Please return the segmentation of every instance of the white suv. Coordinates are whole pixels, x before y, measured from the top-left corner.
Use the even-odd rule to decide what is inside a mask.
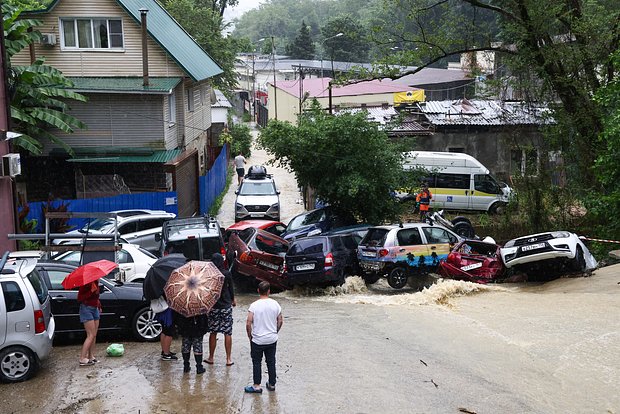
[[[237,194],[235,206],[235,222],[250,219],[262,219],[280,221],[280,208],[279,197],[280,191],[277,190],[274,179],[270,174],[266,174],[266,169],[262,166],[251,166],[238,189],[234,192]]]
[[[145,210],[123,210],[113,211],[110,213],[116,213],[118,218],[117,229],[120,237],[128,243],[136,244],[152,253],[157,252],[159,247],[159,242],[155,240],[155,234],[161,234],[163,223],[176,217],[175,213],[170,213],[159,210]],[[84,235],[88,232],[90,234],[113,234],[115,227],[115,223],[113,218],[108,218],[104,219],[96,219],[79,229],[66,233],[69,235]],[[56,239],[53,244],[81,244],[81,239]]]
[[[0,296],[0,382],[16,382],[29,379],[36,372],[42,361],[46,359],[51,351],[55,327],[55,322],[51,312],[51,303],[46,284],[35,268],[37,260],[33,258],[19,259],[8,259],[8,251],[0,260],[0,285],[2,292]]]

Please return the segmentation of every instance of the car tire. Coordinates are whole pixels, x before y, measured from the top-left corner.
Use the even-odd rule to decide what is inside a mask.
[[[584,255],[581,246],[577,246],[575,257],[572,261],[571,266],[574,271],[581,272],[585,272],[586,268],[586,263]]]
[[[333,282],[333,286],[342,286],[345,282],[347,276],[345,271],[343,270],[342,270],[338,272],[338,276],[336,281]]]
[[[366,284],[373,284],[377,282],[381,277],[380,275],[376,273],[372,273],[368,274],[364,273],[362,277]]]
[[[504,213],[505,211],[506,203],[502,202],[496,202],[490,206],[488,212],[493,215],[499,215]]]
[[[389,272],[387,279],[388,283],[392,288],[397,289],[401,289],[407,284],[408,278],[408,274],[406,268],[400,267],[396,267]]]
[[[135,314],[132,320],[132,333],[137,340],[147,342],[154,342],[158,340],[162,330],[162,326],[155,318],[155,313],[147,306],[139,309]]]
[[[475,231],[472,225],[466,221],[460,221],[455,224],[454,225],[454,232],[460,236],[469,239],[473,239],[475,236]]]
[[[3,349],[0,353],[0,382],[11,383],[24,381],[32,377],[38,368],[37,361],[33,352],[26,348],[15,346]]]

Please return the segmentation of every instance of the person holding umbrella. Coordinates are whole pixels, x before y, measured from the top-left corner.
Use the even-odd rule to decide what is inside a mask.
[[[236,304],[234,294],[233,281],[230,272],[224,268],[224,257],[218,253],[214,253],[211,260],[225,277],[220,297],[209,314],[209,357],[203,361],[209,364],[214,364],[214,355],[217,343],[217,333],[222,333],[224,336],[224,344],[226,356],[226,366],[232,366],[234,363],[231,358],[233,318],[232,311]]]
[[[101,308],[101,303],[99,299],[100,292],[99,287],[98,280],[108,274],[119,265],[104,259],[99,261],[88,263],[79,267],[68,275],[62,282],[63,287],[67,290],[79,287],[77,298],[79,304],[79,313],[80,321],[84,326],[87,335],[81,350],[79,362],[79,366],[88,366],[93,365],[98,361],[94,355],[96,340],[99,324]]]

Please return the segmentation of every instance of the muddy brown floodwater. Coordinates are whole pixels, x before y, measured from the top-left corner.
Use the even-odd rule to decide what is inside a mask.
[[[97,345],[102,361],[94,367],[78,367],[79,342],[55,346],[52,355],[35,378],[24,383],[0,385],[2,413],[316,413],[457,413],[461,412],[490,413],[619,413],[620,407],[620,265],[598,270],[589,278],[563,278],[542,285],[512,284],[485,286],[465,282],[441,281],[425,291],[393,290],[382,281],[368,287],[357,277],[349,278],[342,288],[296,290],[273,295],[283,306],[284,324],[278,345],[278,390],[260,395],[245,395],[242,388],[251,382],[250,348],[243,328],[247,310],[255,295],[238,294],[239,306],[234,310],[233,367],[226,367],[221,340],[216,353],[216,362],[202,375],[182,374],[182,363],[159,360],[159,344],[124,341],[126,355],[116,358],[102,356],[107,343]],[[181,340],[175,339],[172,349],[179,350]]]

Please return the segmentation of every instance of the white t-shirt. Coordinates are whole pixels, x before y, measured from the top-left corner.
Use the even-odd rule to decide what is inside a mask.
[[[240,168],[244,168],[245,161],[246,161],[244,157],[241,155],[237,155],[234,159],[234,164],[235,168],[239,169]]]
[[[252,303],[249,308],[249,312],[253,312],[252,337],[252,342],[258,345],[266,345],[274,343],[278,340],[277,325],[277,319],[281,312],[281,306],[274,300],[270,298],[265,299],[260,299]]]

